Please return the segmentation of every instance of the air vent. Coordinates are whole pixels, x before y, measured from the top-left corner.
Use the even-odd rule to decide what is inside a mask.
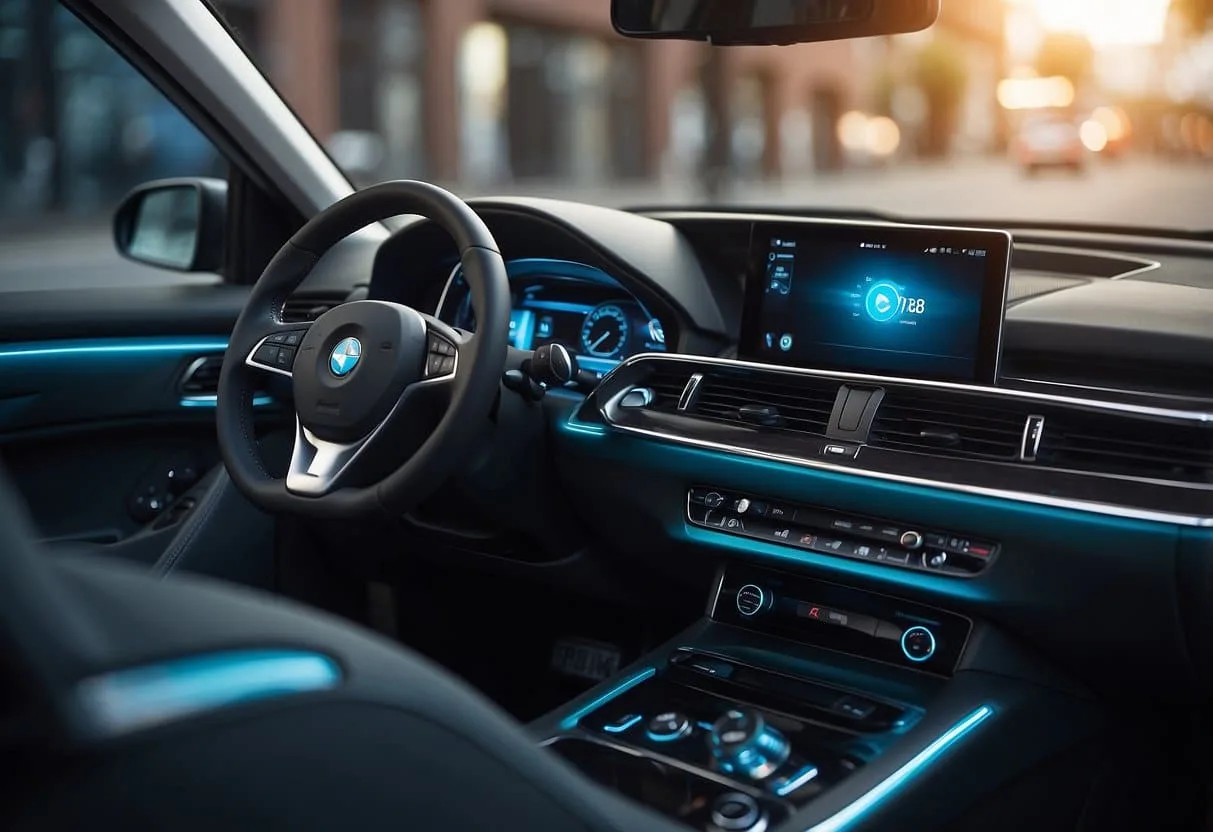
[[[224,359],[223,355],[216,355],[197,359],[189,365],[183,377],[181,388],[182,392],[192,396],[217,394],[219,378]]]
[[[670,368],[659,364],[644,383],[654,393],[653,400],[650,405],[650,409],[672,412],[676,409],[680,399],[692,374],[690,369]]]
[[[288,298],[283,306],[282,313],[283,320],[288,323],[309,323],[317,319],[321,315],[345,301],[345,295],[328,295],[298,295]]]
[[[868,442],[875,447],[965,458],[1012,461],[1019,458],[1028,411],[1006,402],[983,404],[968,396],[940,391],[921,392],[887,388],[884,400],[877,413]]]
[[[704,372],[697,393],[687,408],[687,413],[696,417],[749,426],[763,425],[787,431],[819,435],[825,435],[840,383],[832,380],[771,373],[760,374],[752,371],[738,372],[713,370]]]
[[[1213,430],[1210,426],[1180,425],[1118,415],[1077,411],[1062,411],[1046,415],[1042,440],[1037,456],[1037,463],[1051,467],[1195,483],[1213,483]]]

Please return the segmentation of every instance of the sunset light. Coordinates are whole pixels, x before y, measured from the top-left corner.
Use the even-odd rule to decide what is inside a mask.
[[[1029,8],[1044,28],[1054,32],[1072,32],[1085,35],[1096,48],[1103,47],[1157,43],[1164,37],[1169,0],[1018,0],[1013,4]]]

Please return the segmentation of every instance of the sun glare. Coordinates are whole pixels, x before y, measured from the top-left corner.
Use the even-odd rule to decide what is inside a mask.
[[[1030,7],[1045,30],[1057,32],[1073,32],[1085,35],[1095,47],[1150,44],[1160,42],[1164,38],[1169,0],[1018,0],[1017,5]]]

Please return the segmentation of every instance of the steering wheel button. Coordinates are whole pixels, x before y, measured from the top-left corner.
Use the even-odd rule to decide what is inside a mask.
[[[289,368],[293,363],[295,355],[295,348],[287,347],[282,347],[278,349],[276,361],[277,366],[284,368]]]
[[[302,333],[298,331],[294,331],[283,334],[281,343],[287,346],[296,347],[302,339]]]
[[[455,368],[455,356],[447,355],[441,357],[440,374],[448,374],[454,372]]]
[[[443,356],[437,353],[433,353],[428,356],[426,372],[430,376],[438,375],[442,372]]]
[[[278,333],[270,336],[266,339],[267,343],[278,344],[284,343],[288,333]]]
[[[253,360],[258,363],[270,366],[277,366],[280,348],[273,344],[267,343],[259,347],[254,355]]]

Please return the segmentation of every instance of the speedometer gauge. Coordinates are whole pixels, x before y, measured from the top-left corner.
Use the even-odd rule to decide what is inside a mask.
[[[581,331],[581,345],[585,355],[601,358],[619,358],[623,352],[629,336],[629,319],[624,310],[617,304],[607,303],[598,306],[589,313],[584,320]]]

